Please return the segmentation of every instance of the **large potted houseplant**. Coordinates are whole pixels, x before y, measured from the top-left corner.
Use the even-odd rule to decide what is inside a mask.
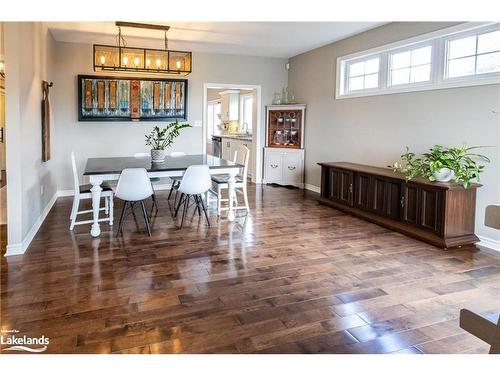
[[[401,156],[402,163],[395,163],[391,168],[395,171],[404,174],[407,181],[418,176],[427,178],[431,181],[447,182],[452,180],[463,184],[464,188],[469,188],[473,180],[479,181],[479,176],[484,170],[484,166],[478,162],[490,162],[489,158],[473,151],[481,147],[469,147],[465,144],[459,147],[444,147],[440,145],[436,145],[427,152],[418,157],[407,148],[407,152]]]
[[[151,132],[145,136],[145,141],[146,145],[151,147],[151,156],[152,162],[163,162],[167,154],[167,148],[171,146],[176,137],[180,135],[180,130],[184,128],[191,127],[191,125],[184,123],[180,123],[176,120],[175,122],[170,123],[163,129],[156,125]]]

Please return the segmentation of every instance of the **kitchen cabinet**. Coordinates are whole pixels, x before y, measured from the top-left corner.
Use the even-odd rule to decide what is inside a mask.
[[[476,191],[481,185],[475,183],[468,189],[463,188],[462,184],[431,182],[423,178],[417,178],[407,182],[404,177],[387,168],[381,168],[351,163],[342,163],[318,163],[322,167],[321,178],[321,194],[319,202],[344,211],[440,247],[445,248],[472,244],[478,241],[478,237],[474,234]]]
[[[228,90],[220,93],[221,101],[221,122],[230,121],[238,121],[239,117],[239,102],[240,94],[238,90]]]
[[[264,183],[275,183],[283,185],[291,185],[303,188],[304,149],[286,149],[270,148],[266,147],[264,150]]]

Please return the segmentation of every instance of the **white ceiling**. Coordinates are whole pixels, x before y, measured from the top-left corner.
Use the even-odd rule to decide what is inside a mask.
[[[353,35],[381,25],[381,22],[163,22],[172,27],[168,33],[169,43],[169,48],[189,51],[287,58]],[[116,44],[117,28],[113,22],[49,22],[48,27],[56,41],[95,44]],[[125,38],[129,46],[156,48],[163,48],[163,31],[128,28],[122,28],[122,34]]]

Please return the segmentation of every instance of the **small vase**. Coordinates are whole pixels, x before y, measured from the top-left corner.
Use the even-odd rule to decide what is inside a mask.
[[[151,156],[152,162],[157,163],[162,163],[167,155],[167,150],[158,150],[152,149],[151,152]]]
[[[450,169],[445,167],[438,170],[433,173],[434,176],[437,182],[448,182],[452,180],[455,176],[454,171]]]

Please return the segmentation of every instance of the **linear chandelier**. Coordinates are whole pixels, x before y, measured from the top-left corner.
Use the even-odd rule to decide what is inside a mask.
[[[93,61],[94,71],[125,71],[186,76],[192,72],[192,52],[168,50],[168,42],[167,33],[170,28],[169,26],[138,23],[126,22],[115,22],[118,29],[117,42],[117,46],[93,44]],[[164,32],[164,49],[156,49],[132,47],[128,47],[121,32],[121,27],[130,27],[146,29],[159,30]]]

